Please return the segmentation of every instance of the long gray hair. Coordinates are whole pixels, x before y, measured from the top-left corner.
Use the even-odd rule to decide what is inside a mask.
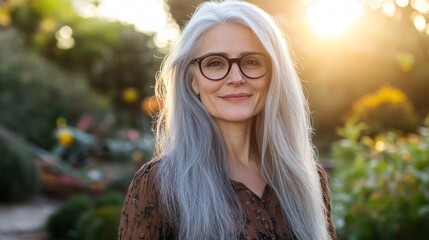
[[[156,129],[156,153],[161,160],[157,177],[160,185],[161,205],[166,218],[176,227],[179,239],[236,239],[243,226],[244,212],[235,193],[227,174],[227,150],[219,130],[211,117],[192,90],[191,83],[195,69],[189,62],[194,58],[203,34],[210,28],[221,23],[230,22],[239,23],[251,29],[272,59],[271,83],[267,95],[264,109],[256,118],[254,125],[253,143],[260,154],[262,172],[267,182],[273,189],[281,205],[284,216],[298,239],[328,239],[327,224],[319,177],[317,172],[313,148],[311,141],[311,130],[307,104],[292,61],[289,55],[285,37],[280,28],[268,14],[254,5],[240,1],[226,1],[222,2],[206,2],[200,5],[184,29],[180,39],[164,61],[156,86],[156,93],[164,102],[164,107],[159,116]]]

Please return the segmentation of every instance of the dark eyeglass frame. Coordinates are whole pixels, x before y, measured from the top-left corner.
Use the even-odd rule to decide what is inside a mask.
[[[218,81],[223,79],[230,73],[233,63],[236,63],[240,71],[246,78],[253,79],[257,79],[262,77],[266,75],[269,71],[271,62],[269,61],[269,57],[265,54],[258,52],[251,52],[245,54],[238,58],[228,58],[225,54],[217,53],[209,53],[197,58],[193,59],[190,63],[198,63],[199,69],[202,75],[209,80],[214,81]],[[212,56],[218,56],[222,57],[226,59],[228,63],[228,68],[225,75],[220,78],[215,78],[215,79],[207,77],[204,73],[202,69],[202,65],[201,65],[204,59]],[[260,76],[256,77],[251,77],[246,74],[242,69],[240,63],[242,59],[250,55],[256,55],[262,55],[265,59],[267,63],[267,68],[265,73]]]

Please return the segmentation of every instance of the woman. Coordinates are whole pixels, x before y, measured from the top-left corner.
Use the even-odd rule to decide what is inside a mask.
[[[123,209],[119,231],[119,239],[327,239],[336,238],[330,215],[330,209],[326,175],[316,163],[310,139],[311,133],[307,105],[281,30],[267,13],[251,4],[239,1],[207,2],[200,5],[184,30],[181,38],[164,62],[157,87],[157,94],[164,100],[165,106],[158,119],[156,142],[157,157],[142,167],[136,174],[129,188]]]

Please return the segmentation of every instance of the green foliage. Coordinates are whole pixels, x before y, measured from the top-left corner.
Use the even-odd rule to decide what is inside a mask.
[[[89,68],[84,70],[88,75],[89,83],[94,90],[108,97],[117,111],[118,116],[125,116],[130,113],[136,115],[142,111],[141,108],[142,101],[146,96],[153,95],[153,87],[155,83],[155,74],[161,62],[161,55],[156,49],[153,44],[151,36],[146,35],[135,31],[131,26],[123,26],[116,23],[117,29],[107,30],[103,32],[114,32],[117,39],[115,44],[106,45],[102,52],[103,54],[93,61],[86,64]],[[135,100],[131,101],[127,101],[124,97],[128,88],[135,90],[137,95]],[[90,41],[91,37],[82,38],[82,44],[77,46],[69,53],[77,53],[82,51],[83,45]],[[82,62],[84,58],[70,61],[67,68],[71,67],[77,62]],[[121,121],[133,124],[133,122],[126,119],[118,119]],[[78,44],[80,38],[77,31],[76,38]],[[102,36],[107,35],[97,34],[92,37]],[[115,23],[109,23],[111,29]],[[98,41],[94,41],[94,44],[99,45]],[[135,116],[130,116],[131,119],[135,119]]]
[[[20,1],[14,1],[11,7],[12,17],[14,24],[24,31],[28,34],[32,34],[38,31],[41,23],[45,19],[54,19],[58,21],[68,21],[76,16],[73,9],[72,5],[71,0],[39,0],[35,1],[29,0],[22,0]]]
[[[365,132],[369,134],[374,134],[390,130],[397,130],[405,132],[412,132],[416,130],[417,126],[417,116],[411,103],[403,92],[399,89],[388,86],[380,89],[377,92],[368,94],[360,98],[353,104],[352,117],[367,124],[367,128]]]
[[[54,214],[49,217],[47,224],[47,228],[49,235],[51,239],[76,239],[77,233],[75,229],[79,220],[83,213],[89,211],[92,207],[90,199],[86,196],[81,195],[75,196],[64,203]]]
[[[44,0],[36,1],[24,0],[13,4],[8,4],[7,9],[11,13],[12,25],[21,31],[26,42],[34,51],[63,68],[66,72],[78,72],[87,78],[89,86],[99,94],[109,99],[119,117],[118,121],[120,125],[137,125],[136,119],[141,111],[141,102],[145,96],[153,95],[153,88],[156,72],[161,62],[161,54],[155,46],[152,35],[139,32],[133,26],[100,18],[84,18],[79,16],[72,7],[72,0]],[[123,96],[124,91],[129,88],[134,88],[138,94],[137,99],[131,102],[124,101]]]
[[[333,145],[333,155],[335,166],[335,171],[333,181],[333,196],[334,218],[338,234],[340,239],[429,239],[429,234],[429,178],[429,127],[422,127],[419,135],[411,135],[402,137],[392,132],[387,132],[374,137],[362,136],[356,139],[356,133],[362,132],[362,126],[353,121],[340,131],[354,134],[343,134],[344,138]]]
[[[118,229],[120,217],[122,206],[122,200],[120,204],[111,204],[98,206],[94,210],[83,215],[77,229],[79,236],[79,240],[116,240],[118,235]]]
[[[153,88],[155,80],[155,74],[161,62],[161,55],[155,47],[153,43],[152,36],[138,32],[133,27],[116,22],[112,22],[100,19],[76,19],[68,25],[73,29],[73,34],[76,44],[73,48],[64,50],[58,49],[55,41],[44,47],[46,56],[60,64],[65,69],[78,71],[83,73],[88,79],[88,83],[93,90],[109,99],[116,112],[118,117],[125,116],[116,120],[122,123],[133,125],[134,123],[131,119],[135,119],[137,114],[141,113],[141,103],[145,96],[153,95]],[[130,88],[134,89],[137,94],[136,99],[130,102],[124,99],[124,92]],[[135,114],[132,116],[126,116],[130,114]]]
[[[119,222],[123,200],[123,195],[115,192],[105,193],[101,198],[94,202],[90,201],[89,197],[81,196],[73,197],[63,204],[49,219],[47,224],[47,228],[50,235],[51,239],[68,239],[91,240],[113,240],[117,239]]]
[[[37,194],[40,188],[40,182],[37,169],[31,153],[24,143],[18,140],[5,140],[1,138],[0,139],[0,202],[19,202],[27,200]]]
[[[67,23],[59,23],[61,24],[56,30],[60,30],[60,27],[69,26],[72,32],[71,37],[75,40],[76,44],[70,48],[63,49],[58,47],[56,38],[54,33],[49,33],[50,41],[40,47],[41,52],[48,58],[65,67],[68,69],[80,70],[86,73],[90,73],[101,64],[108,59],[113,58],[115,46],[119,45],[120,31],[124,26],[122,24],[101,19],[93,18],[76,18]]]
[[[15,132],[24,136],[29,140],[44,148],[50,148],[54,141],[53,132],[56,127],[56,120],[60,117],[64,117],[72,123],[77,121],[83,113],[89,113],[96,118],[104,116],[108,108],[105,100],[99,96],[90,91],[84,79],[77,77],[68,75],[36,55],[26,50],[20,39],[20,35],[12,29],[0,30],[0,44],[2,47],[0,50],[0,108],[3,114],[0,115],[0,122]]]

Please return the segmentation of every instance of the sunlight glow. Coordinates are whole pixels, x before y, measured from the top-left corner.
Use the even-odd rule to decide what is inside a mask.
[[[416,14],[413,18],[413,22],[416,29],[421,32],[425,31],[426,27],[426,20],[424,16],[420,14]]]
[[[177,26],[173,26],[167,25],[168,26],[158,31],[156,35],[154,40],[156,45],[160,48],[165,48],[180,35],[180,30]]]
[[[383,13],[387,16],[391,17],[395,15],[396,10],[396,6],[394,2],[392,1],[387,1],[383,3],[382,8]]]
[[[383,4],[383,0],[369,0],[368,3],[369,6],[374,9],[379,9],[381,8]]]
[[[128,23],[134,24],[136,28],[142,31],[151,32],[155,32],[163,28],[167,23],[167,19],[166,15],[162,1],[156,0],[146,0],[142,1],[130,0],[102,0],[98,10],[99,15],[103,17],[109,18],[122,21]]]
[[[74,47],[75,43],[75,41],[73,37],[73,31],[71,27],[67,25],[66,25],[62,27],[55,33],[55,37],[57,41],[57,46],[59,49],[63,49],[65,50]]]
[[[307,16],[310,23],[315,32],[319,35],[323,37],[332,37],[340,35],[342,33],[355,22],[356,19],[362,14],[363,10],[362,4],[356,0],[319,0],[310,6],[307,12]]]
[[[400,7],[404,7],[403,8],[407,6],[408,6],[409,2],[409,0],[395,0],[396,4]]]
[[[86,17],[101,17],[134,25],[138,31],[156,34],[154,41],[158,48],[165,48],[180,35],[179,28],[172,18],[167,12],[165,8],[165,4],[163,0],[100,0],[99,6],[97,7],[82,0],[74,0],[74,3],[81,16]]]
[[[379,141],[376,142],[374,147],[375,147],[376,150],[380,152],[384,151],[384,149],[385,151],[387,147],[385,143],[384,142],[379,140]]]
[[[426,0],[413,0],[415,1],[411,1],[411,4],[414,9],[423,14],[427,13],[429,10],[429,2]]]

